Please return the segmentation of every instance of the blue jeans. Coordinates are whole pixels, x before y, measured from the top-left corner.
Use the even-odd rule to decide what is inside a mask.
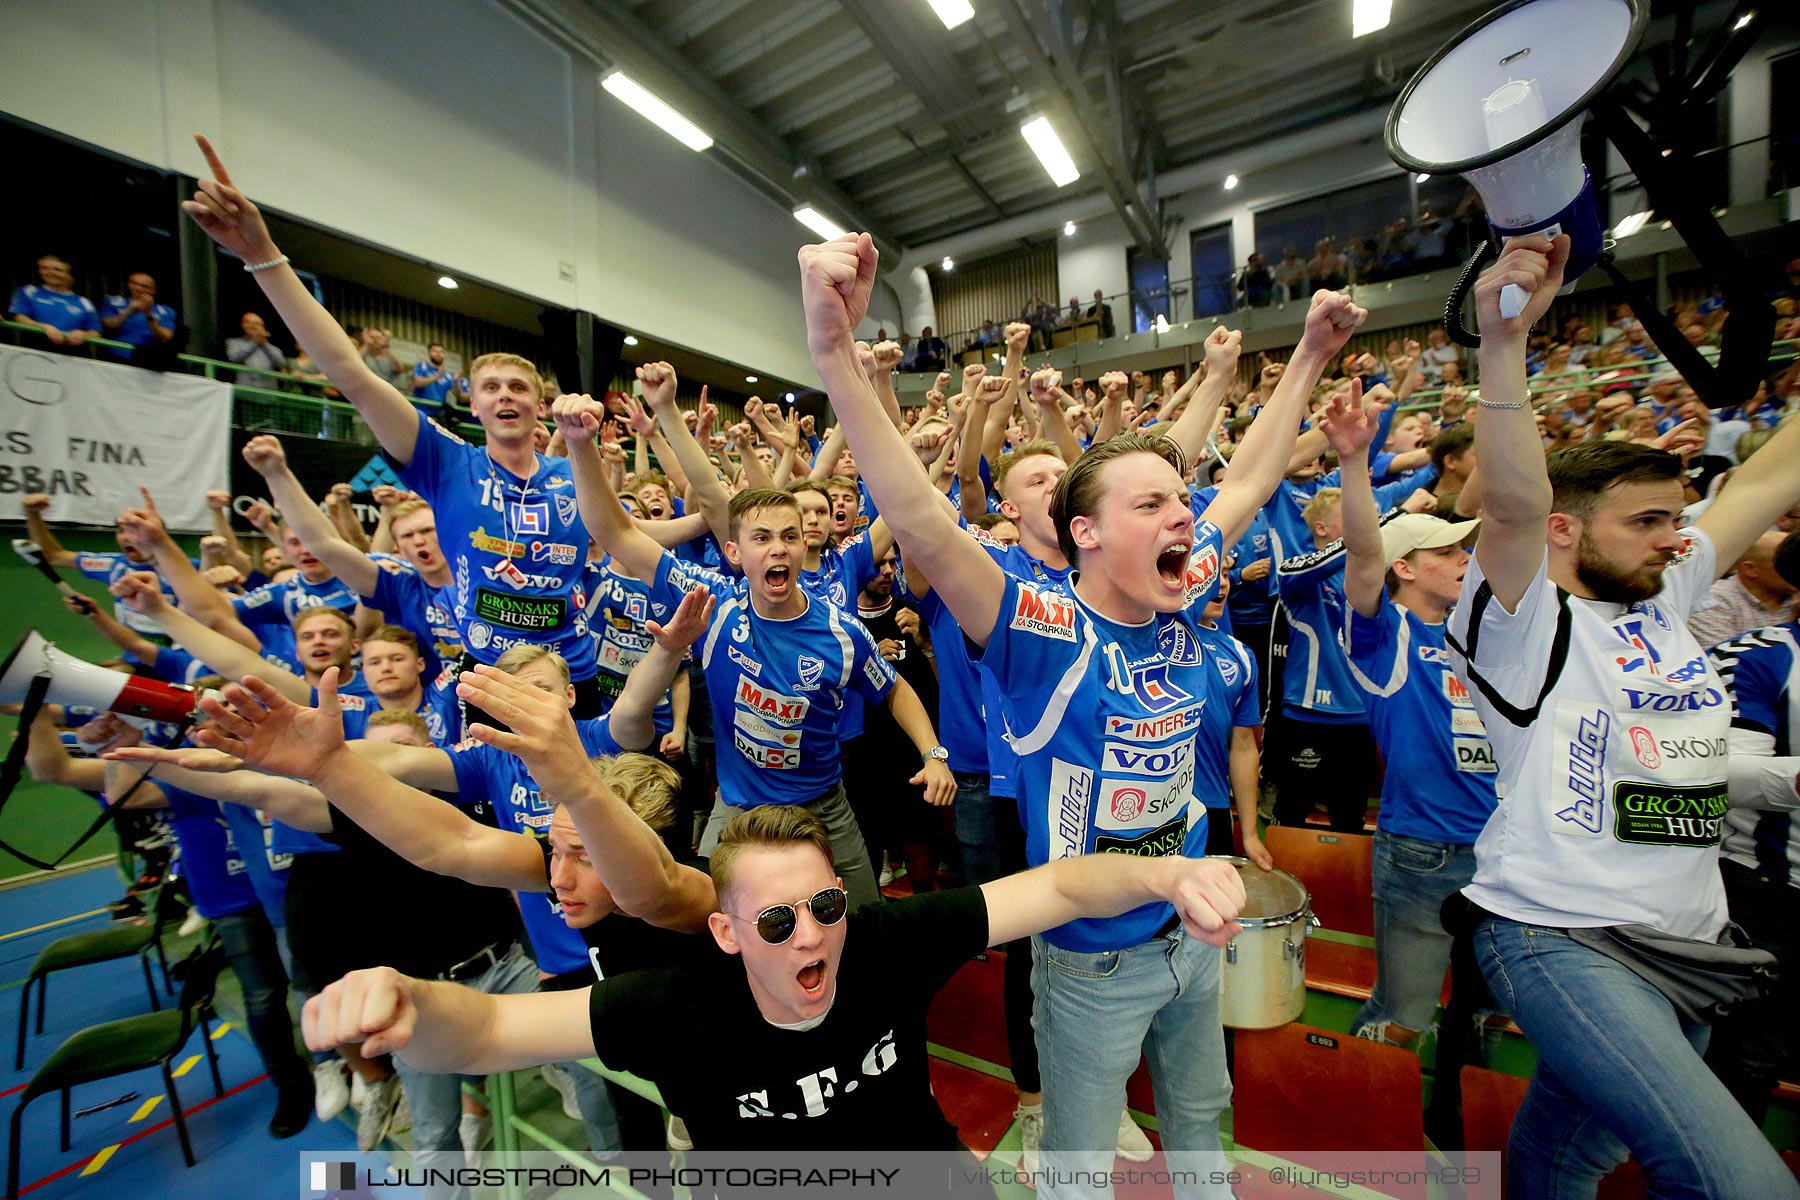
[[[957,785],[953,813],[965,884],[973,887],[995,880],[1003,873],[994,816],[995,799],[989,792],[989,776],[985,773],[953,772]],[[1002,797],[998,803],[1012,803]]]
[[[295,1046],[293,1025],[287,1009],[288,978],[280,953],[277,933],[258,904],[243,911],[210,919],[240,985],[250,1035],[269,1074],[279,1089],[304,1078],[310,1068]]]
[[[1389,1022],[1411,1031],[1425,1031],[1434,1021],[1450,957],[1452,939],[1441,923],[1440,911],[1446,898],[1471,883],[1475,865],[1473,845],[1440,843],[1377,830],[1373,844],[1373,882],[1377,976],[1373,991],[1351,1026],[1358,1035],[1386,1041],[1382,1035]]]
[[[1768,1142],[1702,1060],[1710,1028],[1682,1023],[1663,995],[1623,965],[1574,941],[1566,931],[1496,919],[1485,921],[1473,934],[1475,955],[1498,1002],[1510,1012],[1537,1052],[1539,1065],[1511,1130],[1507,1160],[1509,1196],[1539,1200],[1594,1197],[1600,1178],[1632,1153],[1649,1178],[1651,1195],[1712,1200],[1800,1199],[1800,1187]]]
[[[408,1066],[398,1054],[392,1060],[412,1112],[412,1137],[417,1166],[449,1169],[462,1166],[460,1134],[462,1075],[421,1072]],[[501,995],[529,993],[537,990],[538,972],[535,964],[516,941],[499,961],[482,974],[462,985],[486,994]]]
[[[1219,1013],[1221,950],[1177,931],[1122,950],[1080,954],[1033,937],[1034,1022],[1044,1094],[1043,1167],[1057,1175],[1083,1174],[1083,1181],[1042,1179],[1038,1191],[1046,1200],[1111,1196],[1112,1186],[1103,1174],[1112,1168],[1127,1081],[1142,1055],[1148,1059],[1162,1140],[1172,1169],[1205,1172],[1230,1168],[1219,1147],[1219,1117],[1232,1098]],[[1229,1186],[1176,1186],[1176,1196],[1230,1198]]]

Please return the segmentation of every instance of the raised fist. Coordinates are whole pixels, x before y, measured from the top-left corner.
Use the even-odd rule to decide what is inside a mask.
[[[273,511],[267,503],[259,500],[252,503],[247,507],[244,515],[246,522],[259,531],[272,536],[271,531],[275,520]]]
[[[132,611],[144,615],[155,615],[168,609],[168,603],[162,592],[160,583],[156,575],[147,571],[126,573],[110,586],[109,591]]]
[[[636,368],[636,376],[642,385],[644,402],[654,408],[663,408],[674,404],[678,381],[674,370],[667,362],[650,362]]]
[[[1208,336],[1203,343],[1204,359],[1208,376],[1221,372],[1227,374],[1235,372],[1241,352],[1242,333],[1219,325]]]
[[[1009,353],[1020,354],[1024,352],[1029,340],[1032,328],[1028,323],[1014,321],[1007,324],[1004,330],[1004,336],[1007,349]]]
[[[1032,400],[1040,405],[1057,402],[1057,392],[1061,384],[1061,374],[1054,369],[1045,367],[1032,374],[1029,381],[1029,394]]]
[[[876,362],[872,347],[867,342],[857,341],[854,346],[858,360],[864,375],[872,378],[876,371]]]
[[[1302,345],[1311,351],[1322,355],[1329,360],[1335,359],[1353,332],[1368,316],[1367,310],[1356,305],[1343,293],[1321,290],[1314,294],[1305,323]]]
[[[816,430],[816,423],[814,415],[807,414],[800,416],[798,425],[800,432],[807,437],[815,436]]]
[[[1006,376],[984,376],[979,383],[974,397],[981,405],[991,405],[1000,401],[1006,393],[1008,382]]]
[[[935,389],[941,391],[951,385],[952,377],[951,373],[947,370],[941,370],[937,374],[934,384]]]
[[[964,366],[963,374],[963,390],[972,397],[979,385],[981,379],[988,373],[985,364],[978,362]]]
[[[342,504],[350,501],[353,494],[350,484],[346,482],[333,483],[328,493],[328,500]]]
[[[409,493],[393,486],[384,484],[376,486],[371,493],[371,497],[378,507],[382,509],[392,508],[405,501],[409,498]]]
[[[1108,399],[1123,398],[1130,385],[1130,380],[1123,372],[1117,371],[1104,372],[1099,381],[1103,393]]]
[[[760,397],[752,396],[745,401],[743,408],[744,415],[749,420],[754,422],[761,416],[764,405]]]
[[[899,366],[904,357],[904,353],[899,345],[892,341],[884,341],[875,345],[872,352],[877,370],[890,372]]]
[[[259,434],[248,441],[243,448],[242,455],[247,464],[260,474],[265,476],[279,471],[286,466],[285,450],[277,437],[267,434]]]
[[[1273,388],[1285,373],[1285,363],[1279,362],[1271,362],[1262,367],[1259,373],[1259,385],[1267,388]]]
[[[557,397],[551,407],[551,415],[557,430],[570,443],[593,441],[597,437],[602,423],[606,418],[605,406],[585,394],[566,394]],[[641,378],[645,368],[640,367],[639,372]]]
[[[42,512],[49,507],[51,500],[47,494],[39,493],[29,493],[22,497],[21,503],[24,510],[28,512]]]
[[[230,492],[216,489],[207,491],[204,498],[208,508],[214,511],[224,511],[230,507],[231,497]]]
[[[202,578],[216,588],[225,589],[241,587],[246,580],[244,575],[235,567],[228,564],[218,564],[201,572]]]
[[[802,246],[799,252],[803,304],[806,316],[809,350],[816,355],[841,348],[867,313],[879,257],[869,234],[848,234],[821,244]]]

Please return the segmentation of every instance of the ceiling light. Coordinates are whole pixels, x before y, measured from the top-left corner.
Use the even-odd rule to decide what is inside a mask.
[[[1223,183],[1224,190],[1233,190],[1239,185],[1240,181],[1239,177],[1235,174],[1228,174]]]
[[[927,0],[930,6],[947,29],[953,29],[973,18],[974,10],[968,0]]]
[[[1391,0],[1352,0],[1353,38],[1358,38],[1385,28],[1389,24],[1391,13]]]
[[[1753,10],[1742,14],[1735,23],[1733,27],[1734,32],[1741,30],[1753,22],[1758,14]]]
[[[459,287],[458,282],[453,278],[447,275],[443,275],[438,278],[437,282],[440,287],[453,290]]]
[[[1063,228],[1063,232],[1065,236],[1073,236],[1077,229],[1076,223],[1071,220],[1066,222]]]
[[[623,344],[627,346],[635,346],[639,344],[638,339],[632,335],[626,335],[623,340]]]
[[[1170,324],[1165,314],[1158,314],[1155,319],[1154,326],[1155,332],[1162,334],[1167,334],[1170,330]]]
[[[621,72],[615,71],[603,79],[602,85],[604,89],[694,151],[705,151],[714,144],[711,137],[664,101]]]
[[[946,272],[952,271],[955,265],[954,261],[950,256],[945,256],[942,260],[941,265],[941,269]]]
[[[1416,183],[1423,183],[1427,182],[1431,179],[1431,175],[1427,173],[1421,173],[1416,176]]]
[[[1040,116],[1021,125],[1021,132],[1056,187],[1065,186],[1079,178],[1080,174],[1047,117]]]
[[[754,384],[759,382],[759,378],[754,375],[745,375],[745,383]]]
[[[811,206],[802,206],[794,211],[793,215],[802,224],[825,240],[830,241],[844,236],[848,231],[833,222]]]
[[[1652,214],[1648,211],[1641,211],[1629,215],[1621,220],[1613,229],[1612,236],[1616,239],[1622,239],[1630,236],[1641,230],[1648,222]]]
[[[791,392],[785,393],[783,398],[785,402],[790,404],[795,402],[795,393]]]

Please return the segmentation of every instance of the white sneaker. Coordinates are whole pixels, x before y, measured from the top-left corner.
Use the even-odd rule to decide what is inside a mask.
[[[330,1121],[342,1112],[351,1101],[350,1073],[347,1064],[338,1058],[315,1064],[313,1071],[315,1094],[315,1113],[321,1120]]]
[[[1133,1120],[1128,1109],[1122,1112],[1117,1134],[1116,1151],[1117,1155],[1129,1162],[1140,1163],[1149,1161],[1154,1155],[1154,1148],[1145,1133]]]
[[[391,1135],[410,1132],[412,1125],[412,1117],[409,1100],[402,1086],[400,1097],[389,1120],[385,1133]]]
[[[884,887],[890,884],[897,877],[897,873],[891,864],[884,861],[878,879],[878,887]]]
[[[186,938],[199,934],[209,923],[207,919],[200,914],[197,908],[189,908],[186,916],[178,930],[178,937]]]
[[[1035,1173],[1039,1167],[1039,1154],[1044,1120],[1042,1103],[1034,1105],[1021,1105],[1016,1108],[1014,1116],[1020,1128],[1021,1152],[1018,1169],[1023,1173]]]
[[[576,1081],[567,1070],[556,1064],[544,1064],[541,1068],[542,1077],[561,1097],[562,1110],[569,1119],[579,1121],[583,1119],[579,1105]]]
[[[684,1152],[693,1150],[694,1146],[684,1121],[680,1117],[670,1114],[666,1128],[666,1145],[669,1150]]]
[[[353,1084],[352,1104],[359,1114],[357,1135],[359,1151],[372,1151],[382,1141],[402,1097],[401,1083],[397,1075],[391,1075],[383,1080],[365,1084],[359,1075]]]
[[[490,1143],[492,1136],[492,1116],[464,1112],[459,1120],[459,1140],[464,1150],[466,1166],[476,1168],[480,1166],[481,1151]]]

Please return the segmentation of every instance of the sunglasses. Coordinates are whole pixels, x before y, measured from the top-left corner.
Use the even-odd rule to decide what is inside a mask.
[[[768,907],[753,919],[759,935],[769,945],[780,945],[791,939],[797,929],[798,910],[796,905],[784,903]],[[814,920],[822,926],[833,926],[843,920],[847,911],[847,894],[843,889],[835,886],[823,889],[803,902],[810,910]],[[735,914],[728,914],[739,920],[752,920]]]

